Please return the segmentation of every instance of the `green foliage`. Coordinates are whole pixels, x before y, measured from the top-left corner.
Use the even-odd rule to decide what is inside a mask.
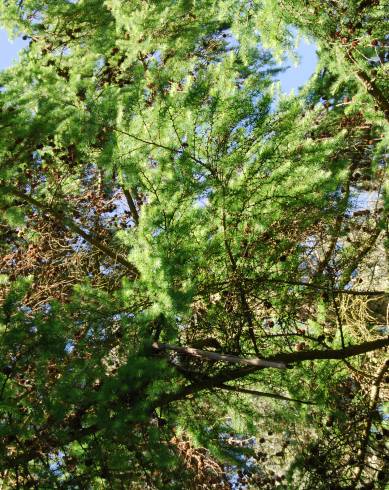
[[[25,35],[29,42],[18,63],[0,73],[0,251],[0,481],[4,488],[227,488],[226,472],[239,466],[252,488],[272,488],[284,481],[272,468],[287,476],[289,488],[363,488],[388,469],[378,434],[385,429],[376,413],[385,392],[382,348],[388,345],[380,329],[387,300],[387,261],[383,251],[387,238],[387,190],[388,98],[386,39],[383,2],[355,2],[198,0],[131,2],[11,0],[0,5],[0,20],[10,33]],[[295,31],[316,43],[319,59],[317,69],[298,96],[276,98],[275,77],[287,55],[294,57]],[[229,358],[209,359],[215,353],[246,358],[258,357],[287,365],[288,369],[245,367]],[[367,192],[374,204],[361,212],[354,203]],[[250,435],[258,442],[244,443]]]

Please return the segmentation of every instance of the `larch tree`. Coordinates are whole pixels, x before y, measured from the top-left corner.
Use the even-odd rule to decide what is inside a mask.
[[[389,469],[384,438],[389,428],[382,414],[388,394],[387,256],[388,224],[387,152],[388,138],[388,84],[384,2],[346,1],[333,2],[205,0],[156,1],[90,0],[8,0],[0,6],[1,21],[10,32],[30,40],[18,63],[0,74],[0,238],[0,360],[0,480],[4,488],[195,488],[271,488],[310,489],[385,488]],[[293,50],[294,29],[317,43],[319,59],[317,70],[297,96],[281,97],[274,79]]]

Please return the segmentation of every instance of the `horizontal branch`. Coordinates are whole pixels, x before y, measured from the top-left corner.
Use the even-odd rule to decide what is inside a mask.
[[[183,347],[175,345],[158,343],[159,342],[153,342],[152,347],[157,350],[168,350],[182,353],[190,356],[208,360],[219,361],[230,363],[234,363],[265,368],[274,368],[285,369],[286,367],[285,363],[269,361],[257,358],[246,358],[230,355],[226,355],[194,348],[190,347]]]
[[[354,296],[389,296],[389,291],[376,291],[344,289],[333,288],[330,286],[323,286],[316,284],[312,283],[308,283],[300,281],[287,280],[275,279],[261,279],[262,282],[273,283],[278,284],[293,285],[305,287],[325,292],[329,292],[336,295],[343,294]],[[255,281],[258,282],[258,280]]]
[[[266,359],[270,361],[274,361],[283,362],[287,364],[310,360],[318,360],[322,359],[335,360],[342,360],[350,357],[367,353],[379,349],[389,347],[389,337],[387,337],[355,345],[349,346],[343,349],[332,349],[322,350],[316,349],[287,353],[279,353]]]
[[[139,223],[139,215],[135,204],[131,194],[130,190],[123,186],[122,185],[122,190],[125,197],[131,213],[131,215],[136,225],[140,224]]]

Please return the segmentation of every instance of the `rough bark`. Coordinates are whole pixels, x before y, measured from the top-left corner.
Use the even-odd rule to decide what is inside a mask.
[[[267,367],[284,369],[287,366],[281,362],[274,362],[256,358],[246,358],[230,355],[221,354],[214,352],[207,351],[190,347],[185,347],[169,344],[154,342],[152,345],[155,350],[169,350],[182,353],[194,357],[215,361],[220,361],[230,363],[234,363],[258,367]]]

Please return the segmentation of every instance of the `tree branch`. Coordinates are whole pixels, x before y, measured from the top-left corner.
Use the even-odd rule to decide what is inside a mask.
[[[316,284],[299,281],[288,280],[272,279],[263,279],[263,283],[264,282],[279,284],[292,285],[301,286],[317,290],[334,294],[345,294],[353,296],[385,296],[389,295],[389,292],[385,291],[360,291],[344,289],[338,289],[340,288],[333,289],[329,286],[321,286]]]
[[[279,361],[287,364],[311,360],[327,359],[340,360],[350,357],[362,354],[389,346],[389,337],[388,337],[355,345],[346,347],[345,349],[332,349],[322,350],[314,349],[306,351],[293,352],[289,353],[279,353],[265,359],[269,361]]]
[[[131,212],[132,218],[133,218],[136,225],[140,224],[139,223],[139,215],[130,191],[123,186],[122,189],[124,195],[126,199],[128,205]]]
[[[266,361],[262,359],[256,358],[249,359],[231,355],[226,355],[194,348],[190,347],[185,347],[169,344],[154,342],[151,346],[157,350],[169,350],[182,353],[190,356],[208,360],[219,361],[230,363],[234,363],[265,368],[266,367],[283,369],[287,368],[285,364],[281,362]]]
[[[291,364],[308,360],[328,359],[341,360],[345,358],[362,354],[389,346],[389,337],[359,344],[355,346],[350,346],[344,349],[318,350],[314,350],[289,353],[280,353],[263,360],[256,359],[262,363],[238,369],[196,381],[189,385],[184,386],[178,392],[162,395],[153,405],[154,408],[187,398],[201,391],[218,387],[226,382],[236,380],[252,374],[256,371],[270,366],[263,366],[263,361],[277,362],[281,362],[285,364]],[[179,348],[178,352],[188,353],[188,348]],[[157,349],[165,344],[152,345]],[[199,356],[205,359],[207,357]],[[216,353],[208,353],[213,355]],[[166,348],[161,350],[167,350]]]
[[[31,196],[20,191],[16,188],[12,186],[0,185],[0,189],[21,199],[41,210],[49,214],[56,219],[57,222],[65,226],[87,241],[89,243],[109,257],[122,265],[131,272],[133,278],[137,277],[139,273],[134,265],[101,242],[99,238],[92,235],[90,231],[86,232],[71,219],[67,217],[61,212],[45,204],[40,202]]]
[[[266,397],[270,398],[296,402],[303,404],[307,404],[314,405],[315,403],[313,402],[290,398],[282,395],[265,392],[260,392],[260,391],[243,388],[234,386],[230,386],[225,384],[220,384],[219,388],[226,390],[235,392],[249,394],[260,397]]]

